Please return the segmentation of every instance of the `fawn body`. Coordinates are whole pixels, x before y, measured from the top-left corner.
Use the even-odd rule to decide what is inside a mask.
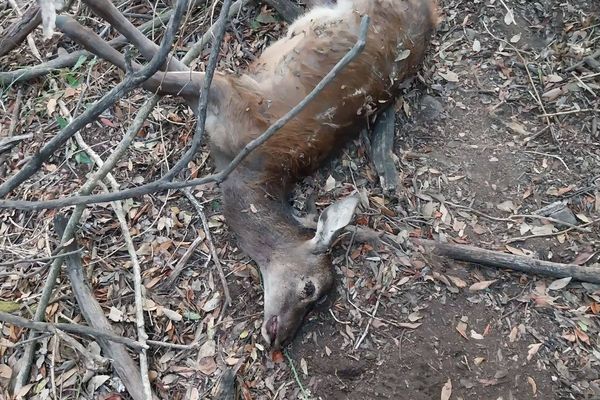
[[[218,169],[226,166],[248,142],[259,135],[305,97],[357,41],[361,16],[369,14],[370,20],[365,49],[319,95],[312,103],[264,144],[248,156],[221,185],[226,222],[236,235],[239,245],[260,267],[264,283],[264,317],[262,335],[273,348],[279,348],[293,338],[308,310],[332,288],[334,277],[332,265],[327,251],[338,231],[351,221],[357,202],[356,197],[349,197],[331,205],[320,215],[316,232],[301,225],[294,217],[287,197],[294,183],[319,167],[330,154],[368,123],[369,118],[392,102],[403,80],[415,74],[420,65],[437,21],[435,0],[338,0],[337,4],[316,7],[291,24],[285,37],[271,44],[243,75],[217,73],[211,87],[206,122],[212,156]],[[147,89],[165,94],[181,94],[192,107],[197,103],[203,74],[189,71],[175,62],[166,66],[171,72],[159,73],[143,84]],[[60,28],[91,51],[124,69],[124,59],[116,50],[99,45],[98,38],[91,39],[62,17],[57,23]],[[136,29],[122,24],[119,30],[139,48],[150,45],[128,30]],[[115,19],[112,10],[98,10],[111,24]],[[141,51],[145,58],[152,57],[151,50]],[[100,1],[86,0],[88,4]]]

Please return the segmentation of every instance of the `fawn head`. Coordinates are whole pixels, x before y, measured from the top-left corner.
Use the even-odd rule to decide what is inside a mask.
[[[274,252],[267,264],[261,267],[264,284],[264,320],[261,333],[266,341],[275,351],[284,346],[293,338],[307,313],[313,308],[315,304],[324,299],[333,287],[334,275],[331,259],[328,251],[341,229],[350,223],[358,203],[358,196],[351,196],[335,203],[330,206],[320,215],[315,233],[313,237],[304,238]]]

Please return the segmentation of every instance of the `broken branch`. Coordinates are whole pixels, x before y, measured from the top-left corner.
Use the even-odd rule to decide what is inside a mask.
[[[574,264],[565,264],[535,259],[529,257],[510,254],[464,245],[445,243],[430,240],[414,238],[412,241],[432,251],[437,255],[447,257],[455,260],[478,264],[483,266],[497,268],[504,268],[522,272],[529,274],[534,274],[554,277],[559,278],[571,277],[576,280],[593,283],[600,284],[600,268],[596,267],[585,267]]]
[[[278,120],[259,136],[248,143],[228,165],[221,172],[207,176],[187,181],[169,181],[159,180],[137,187],[110,193],[103,193],[95,195],[73,196],[55,200],[41,201],[0,200],[0,208],[11,208],[29,210],[51,209],[74,205],[102,203],[130,198],[171,189],[180,189],[213,182],[221,183],[252,151],[263,144],[288,122],[300,113],[310,103],[316,98],[319,94],[364,48],[369,20],[369,16],[363,16],[361,23],[358,40],[353,47],[332,69],[303,100]]]

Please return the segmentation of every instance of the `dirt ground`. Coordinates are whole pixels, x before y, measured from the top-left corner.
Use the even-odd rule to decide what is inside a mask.
[[[236,393],[242,399],[600,399],[600,286],[480,267],[437,257],[410,243],[409,237],[432,238],[559,262],[598,267],[600,244],[600,133],[598,129],[600,77],[590,65],[567,69],[600,48],[600,4],[596,1],[442,1],[443,20],[419,77],[397,103],[397,131],[394,148],[398,173],[397,189],[391,193],[383,192],[369,155],[369,135],[362,135],[326,166],[297,187],[293,203],[304,212],[314,200],[320,210],[355,185],[367,201],[358,212],[355,225],[386,234],[384,240],[366,240],[349,232],[343,235],[333,252],[338,282],[330,303],[310,314],[297,339],[287,348],[285,362],[273,363],[260,337],[262,295],[257,267],[239,250],[220,212],[219,190],[210,184],[194,191],[204,205],[234,301],[222,314],[221,288],[205,242],[201,245],[175,287],[167,290],[160,286],[202,228],[186,198],[178,193],[153,195],[125,203],[147,290],[147,329],[152,339],[181,343],[202,342],[200,350],[151,349],[151,366],[154,388],[161,398],[182,399],[213,398],[215,386],[224,372],[237,366]],[[135,337],[130,267],[117,222],[108,206],[97,205],[84,215],[80,238],[87,274],[106,313],[123,335]],[[102,85],[86,83],[86,74],[98,82],[117,82],[121,75],[103,62],[78,71],[65,71],[2,91],[3,127],[8,126],[18,89],[27,93],[17,131],[34,133],[34,139],[12,151],[8,171],[15,171],[23,158],[55,133],[61,110],[50,112],[48,104],[53,97],[73,111],[83,85],[89,100],[102,93]],[[193,115],[175,99],[164,99],[114,175],[127,186],[156,178],[180,156],[193,131]],[[61,398],[129,398],[110,370],[84,374],[84,363],[64,341],[52,352],[52,339],[45,338],[37,354],[29,399],[47,399],[52,384],[49,375],[50,362],[60,375]],[[250,4],[235,20],[224,43],[220,68],[239,71],[286,27],[267,6]],[[2,210],[0,214],[0,251],[7,260],[34,258],[47,253],[56,241],[49,212],[21,212]],[[73,145],[57,156],[15,197],[63,196],[76,190],[92,167]],[[16,304],[19,315],[29,318],[45,276],[40,264],[20,263],[15,271],[33,276],[0,274],[0,304]],[[100,121],[81,134],[105,158],[142,102],[142,92],[137,92],[106,113]],[[66,279],[62,277],[46,317],[53,322],[82,320]],[[0,385],[6,383],[21,350],[0,342]],[[36,63],[24,53],[1,58],[2,71]],[[537,216],[538,211],[560,201],[564,208],[552,218],[578,226],[577,230]],[[14,344],[26,338],[24,330],[2,325],[3,340]],[[203,175],[212,168],[204,151],[191,167]],[[58,38],[47,50],[73,45]],[[209,23],[206,11],[195,20],[200,27]],[[69,95],[69,73],[80,82]]]

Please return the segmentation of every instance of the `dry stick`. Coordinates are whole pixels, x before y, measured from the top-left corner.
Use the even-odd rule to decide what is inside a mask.
[[[174,285],[182,271],[186,268],[187,262],[198,246],[203,242],[205,238],[198,236],[187,249],[184,254],[177,263],[164,285],[164,289],[169,289]],[[203,269],[207,266],[211,259],[211,255],[209,254],[205,262]]]
[[[26,37],[28,45],[32,53],[37,59],[41,61],[42,59],[41,55],[37,47],[36,47],[34,39],[32,35],[27,34]],[[25,31],[29,30],[30,33],[36,26],[31,23],[31,22],[35,23],[36,16],[32,20],[27,16],[28,22],[27,20],[23,21],[26,25],[24,29]],[[18,4],[17,4],[15,0],[8,0],[8,2],[12,7],[20,18],[23,15]],[[8,43],[9,47],[18,45],[21,42],[14,42]],[[12,37],[13,41],[20,32],[17,32],[17,34],[13,35]],[[38,11],[37,16],[40,16]],[[35,13],[35,10],[31,12]],[[0,56],[2,56],[1,51]],[[19,39],[22,41],[22,38]]]
[[[26,12],[22,16],[19,21],[12,25],[5,31],[0,39],[0,57],[2,57],[20,44],[41,22],[41,13],[38,6],[36,4],[32,4]]]
[[[180,189],[213,182],[221,183],[252,151],[263,144],[270,138],[290,120],[297,116],[304,108],[318,96],[322,91],[340,72],[348,64],[361,52],[365,45],[369,20],[369,16],[363,16],[361,23],[359,36],[355,45],[332,69],[303,100],[278,120],[259,136],[248,143],[226,167],[218,173],[201,178],[194,179],[187,181],[175,181],[167,182],[160,180],[136,187],[106,194],[75,196],[54,200],[38,201],[0,200],[0,208],[12,208],[26,210],[54,209],[73,205],[102,203],[130,198],[171,189]]]
[[[160,58],[164,59],[170,47],[185,8],[186,0],[179,0],[176,7],[173,18],[170,22],[160,47],[160,49],[150,63],[136,74],[147,71],[143,74],[137,75],[142,79],[150,72],[154,73],[162,63]],[[114,166],[121,156],[126,150],[128,145],[135,136],[143,124],[146,118],[140,118],[136,117],[129,129],[126,137],[129,142],[124,139],[116,150],[107,161],[104,169],[100,169],[97,174],[88,180],[80,192],[84,194],[91,193],[98,181],[102,179]],[[64,257],[60,257],[55,259],[49,271],[34,317],[35,322],[43,320],[46,308],[52,294],[54,285],[58,277]],[[35,342],[31,342],[25,349],[21,360],[22,364],[13,382],[14,392],[18,392],[27,381],[35,350]],[[70,218],[61,240],[61,245],[72,239],[77,225],[85,207],[81,206],[76,208]],[[148,115],[159,99],[148,101],[143,107],[138,116],[147,110]],[[36,336],[35,332],[31,332],[28,339],[32,339]],[[85,117],[90,108],[79,117]],[[130,74],[127,80],[133,80]],[[115,91],[111,91],[105,97]],[[69,124],[65,129],[73,125]]]
[[[121,336],[117,335],[110,331],[95,328],[83,325],[64,323],[59,323],[53,324],[45,322],[33,321],[14,315],[0,311],[0,322],[2,322],[29,329],[35,330],[40,332],[55,333],[57,329],[74,334],[82,335],[96,339],[101,339],[125,345],[136,350],[140,350],[145,347],[140,342]]]
[[[195,208],[200,217],[206,237],[213,261],[217,269],[222,285],[225,298],[225,303],[223,308],[221,311],[221,316],[225,312],[226,308],[231,305],[231,298],[229,289],[223,270],[222,265],[220,261],[213,242],[212,239],[207,219],[203,207],[198,200],[197,200],[189,189],[185,189],[184,192],[185,195]]]
[[[0,72],[0,85],[9,85],[17,82],[26,81],[45,75],[57,69],[74,66],[81,57],[89,57],[94,55],[85,50],[79,50],[56,58],[47,62],[13,71]],[[171,17],[173,10],[167,10],[153,19],[141,25],[138,29],[144,33],[150,32],[159,24],[166,23]],[[123,35],[109,41],[108,43],[117,49],[129,43]]]
[[[5,196],[35,173],[50,156],[71,137],[77,132],[100,115],[106,109],[116,103],[120,98],[156,73],[163,63],[169,52],[187,4],[187,0],[178,0],[173,16],[168,25],[158,51],[146,66],[135,72],[127,74],[124,80],[117,85],[63,129],[52,139],[15,174],[0,186],[0,198]],[[57,20],[64,17],[58,15]]]
[[[584,267],[573,264],[565,264],[539,260],[524,256],[509,254],[497,251],[488,250],[470,246],[438,242],[431,240],[413,238],[412,241],[422,246],[431,250],[438,255],[451,258],[455,260],[479,264],[487,267],[504,268],[531,274],[545,275],[558,278],[571,277],[576,280],[593,283],[600,284],[600,267]]]
[[[13,266],[19,264],[31,264],[40,262],[44,262],[53,260],[57,258],[82,252],[82,249],[78,249],[68,252],[64,252],[60,253],[50,256],[31,259],[27,259],[17,260],[6,262],[0,263],[0,267],[4,267]],[[8,272],[5,274],[12,274],[15,272]],[[1,277],[4,273],[0,273]]]
[[[142,290],[141,269],[134,245],[131,237],[121,201],[116,201],[111,204],[119,222],[129,255],[132,261],[134,281],[134,295],[136,311],[136,326],[138,334],[138,341],[145,345],[148,338],[144,326],[143,306],[144,302],[142,294]],[[145,398],[150,399],[152,395],[149,377],[148,359],[146,349],[142,349],[139,354],[140,360],[140,372]],[[90,157],[100,169],[105,163],[98,154],[83,140],[80,133],[76,133],[75,138],[78,144]],[[119,184],[110,172],[106,177],[110,183],[114,190],[118,190]],[[99,182],[105,191],[110,191],[106,187],[103,182]]]
[[[72,290],[84,318],[93,328],[107,332],[112,332],[111,324],[107,319],[101,306],[96,299],[84,274],[84,269],[80,256],[74,255],[66,258],[66,271],[69,278]],[[144,386],[138,367],[127,351],[125,346],[103,339],[98,339],[98,343],[107,357],[113,360],[113,368],[122,381],[131,397],[137,400],[149,400],[144,393]],[[55,229],[59,236],[64,236],[64,230],[66,226],[66,218],[58,213],[54,219]],[[126,340],[140,344],[137,350],[142,351],[148,348],[146,344],[128,339]],[[74,240],[72,246],[76,245]]]
[[[221,45],[224,36],[228,18],[229,10],[231,6],[232,0],[224,0],[219,17],[213,44],[206,69],[204,81],[197,107],[196,114],[197,119],[195,132],[189,148],[180,159],[159,181],[170,181],[195,157],[204,137],[209,94],[210,89],[217,63]]]

